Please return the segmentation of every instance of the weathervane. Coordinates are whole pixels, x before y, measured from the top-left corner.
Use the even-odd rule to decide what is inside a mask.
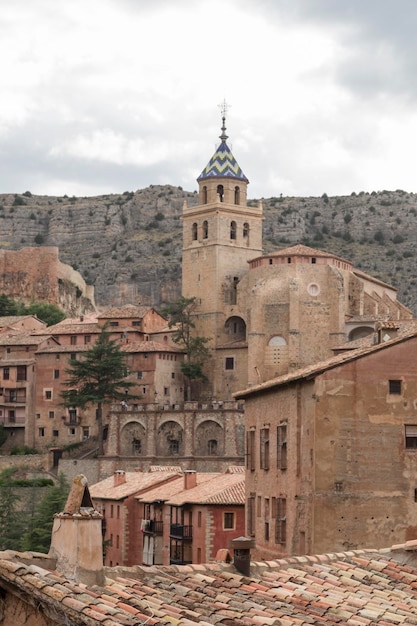
[[[218,105],[221,110],[222,118],[222,134],[220,135],[220,139],[225,142],[228,138],[226,134],[226,114],[229,109],[230,109],[231,105],[228,105],[225,99],[224,98],[223,102]]]

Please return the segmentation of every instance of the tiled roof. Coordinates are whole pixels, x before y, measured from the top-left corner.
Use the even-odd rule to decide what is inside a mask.
[[[28,554],[21,555],[26,562],[19,561],[19,555],[11,553],[0,553],[0,581],[7,587],[19,592],[20,597],[31,596],[38,606],[56,610],[63,623],[109,626],[167,625],[202,626],[226,624],[233,626],[295,626],[348,624],[352,626],[384,626],[417,624],[417,568],[399,563],[395,551],[357,551],[308,557],[293,557],[276,561],[252,563],[250,576],[241,575],[232,564],[217,563],[179,566],[138,566],[130,568],[105,568],[106,577],[104,586],[87,585],[68,580],[58,573],[43,566],[39,557],[31,564]]]
[[[183,351],[179,347],[153,341],[138,341],[134,342],[130,341],[129,342],[121,345],[121,349],[122,351],[131,353],[136,352],[141,352],[145,353],[150,352],[169,352],[182,353]]]
[[[78,321],[73,321],[75,322],[65,324],[59,323],[55,325],[48,327],[48,331],[53,334],[62,335],[79,333],[80,334],[84,333],[86,334],[95,333],[99,333],[101,329],[100,325],[96,322],[91,322],[85,323]],[[41,334],[41,331],[37,331],[36,334]]]
[[[123,318],[143,318],[148,312],[152,310],[152,307],[146,306],[139,306],[127,304],[121,307],[113,307],[101,312],[98,316],[98,319]]]
[[[28,345],[36,346],[40,344],[44,339],[50,339],[53,341],[55,341],[48,332],[48,335],[45,334],[45,330],[39,334],[25,331],[5,333],[0,333],[0,346],[17,346]]]
[[[125,481],[119,485],[115,485],[115,477],[113,475],[93,485],[89,488],[92,499],[103,499],[120,500],[134,494],[139,492],[144,489],[148,489],[168,480],[178,476],[178,472],[175,471],[171,472],[124,472]]]
[[[296,244],[296,245],[279,250],[264,256],[273,257],[302,256],[322,257],[327,258],[333,258],[340,259],[347,263],[351,266],[351,263],[342,259],[336,255],[317,249],[312,248],[308,246],[301,244]]]
[[[200,181],[208,178],[217,177],[229,177],[248,182],[248,180],[241,169],[227,144],[225,140],[222,141],[214,154],[200,175],[197,180]]]
[[[202,504],[223,504],[236,505],[245,504],[245,475],[240,473],[207,474],[210,478],[202,482],[201,478],[206,475],[197,473],[197,486],[187,489],[183,489],[178,493],[169,498],[168,503],[177,506],[187,503]]]
[[[36,320],[36,316],[29,314],[30,315],[12,316],[0,316],[0,328],[16,324],[23,321],[27,319],[33,318]]]

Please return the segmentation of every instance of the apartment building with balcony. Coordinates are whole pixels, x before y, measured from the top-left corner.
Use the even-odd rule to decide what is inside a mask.
[[[174,564],[201,563],[214,560],[218,551],[228,546],[228,541],[244,534],[245,528],[244,506],[245,492],[244,467],[232,467],[223,473],[208,473],[182,470],[178,467],[153,466],[148,472],[126,472],[119,470],[112,476],[91,486],[90,491],[95,507],[105,516],[104,542],[105,546],[105,563],[109,565],[162,564]]]

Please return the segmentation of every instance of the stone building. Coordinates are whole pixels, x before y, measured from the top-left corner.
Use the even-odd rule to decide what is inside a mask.
[[[262,203],[255,206],[247,202],[247,179],[228,146],[224,116],[221,143],[198,179],[199,191],[199,205],[191,207],[183,205],[183,231],[182,296],[196,298],[195,322],[198,333],[210,339],[211,359],[205,370],[210,381],[204,392],[209,399],[231,399],[233,392],[330,356],[334,346],[372,331],[376,320],[412,318],[412,313],[397,300],[396,289],[354,268],[350,262],[328,253],[299,245],[266,255],[262,254]]]
[[[246,497],[247,533],[256,540],[257,554],[267,559],[274,555],[308,554],[388,545],[395,536],[399,542],[417,539],[416,511],[417,493],[417,367],[415,356],[417,345],[417,330],[391,337],[386,333],[377,333],[365,347],[344,351],[332,358],[295,371],[237,393],[236,397],[245,401],[246,441]]]

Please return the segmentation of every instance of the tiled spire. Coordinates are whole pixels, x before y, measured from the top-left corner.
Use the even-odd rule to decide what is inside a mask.
[[[226,133],[226,113],[227,107],[225,101],[222,105],[222,125],[220,138],[221,142],[216,151],[196,181],[200,181],[208,178],[217,177],[229,177],[248,182],[248,180],[241,169],[227,144],[228,137]]]

